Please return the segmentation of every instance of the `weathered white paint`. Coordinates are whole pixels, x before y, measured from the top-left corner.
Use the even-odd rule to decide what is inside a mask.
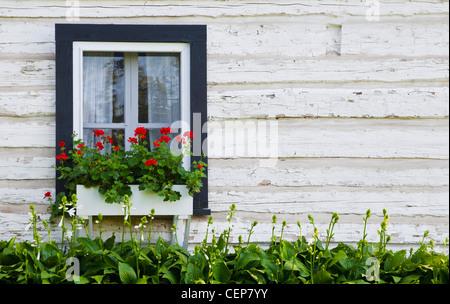
[[[291,187],[311,187],[330,186],[390,188],[395,187],[440,187],[448,186],[447,182],[449,165],[447,160],[413,159],[341,158],[279,158],[274,167],[261,167],[258,159],[242,158],[234,159],[210,159],[208,174],[209,178],[209,185],[215,187],[255,187],[262,186]]]
[[[338,20],[334,17],[319,16],[307,18],[291,17],[288,22],[282,22],[258,18],[241,23],[230,23],[227,18],[213,19],[209,18],[198,22],[201,16],[193,17],[180,17],[175,21],[183,23],[208,23],[208,54],[215,55],[229,55],[270,56],[274,53],[284,56],[290,57],[294,55],[292,46],[295,45],[295,52],[305,57],[313,56],[334,55],[397,56],[403,57],[418,56],[448,56],[448,20],[447,16],[436,17],[425,20],[415,17],[410,21],[405,22],[404,18],[394,17],[386,17],[385,22],[376,22],[368,23],[364,21],[353,22],[349,20]],[[66,22],[62,20],[50,20],[34,18],[4,19],[0,26],[0,51],[6,54],[22,54],[26,53],[41,54],[54,54],[54,22]],[[121,18],[115,18],[116,23],[144,23],[146,20]],[[83,19],[84,23],[108,23],[108,19]],[[173,19],[157,19],[157,23],[175,23]],[[37,26],[41,31],[36,33]]]
[[[438,119],[399,120],[391,119],[283,119],[264,122],[249,119],[244,121],[237,120],[225,121],[212,121],[208,123],[209,139],[208,156],[212,158],[265,157],[359,157],[382,158],[429,158],[448,159],[448,119]],[[53,117],[43,117],[39,118],[1,118],[0,127],[4,130],[0,135],[0,146],[9,148],[28,147],[54,147],[55,126]],[[257,137],[251,137],[250,144],[241,137],[234,138],[236,133],[245,136],[247,130],[253,129],[267,135],[267,142],[258,146],[254,146]],[[275,154],[267,154],[266,147],[275,147]],[[254,155],[248,152],[250,148],[256,148]],[[279,144],[273,146],[275,135]],[[270,123],[277,128],[269,129]],[[259,124],[266,128],[265,132]]]
[[[264,157],[339,157],[386,158],[429,158],[448,159],[448,119],[427,119],[407,120],[385,119],[349,119],[290,119],[268,120],[262,121],[253,119],[228,121],[212,121],[208,123],[208,145],[208,157],[213,158]],[[267,142],[257,141],[261,133]]]
[[[437,117],[448,116],[449,110],[449,91],[448,87],[387,88],[383,87],[371,88],[360,88],[356,84],[354,88],[313,88],[309,87],[295,88],[288,88],[235,89],[231,86],[222,89],[212,86],[209,91],[208,100],[208,115],[213,119],[225,119],[237,117],[246,118],[306,117]]]
[[[29,117],[50,116],[54,116],[55,112],[55,92],[51,90],[25,90],[27,89],[18,91],[14,90],[9,92],[5,91],[0,94],[0,116],[19,117]]]
[[[237,242],[239,233],[246,239],[252,221],[260,221],[251,240],[265,243],[270,238],[272,213],[289,223],[283,236],[294,241],[299,235],[297,220],[301,220],[304,235],[310,236],[312,229],[308,223],[307,214],[313,215],[320,232],[324,234],[333,211],[340,214],[333,241],[355,243],[362,237],[362,216],[369,207],[374,214],[368,226],[369,240],[376,241],[383,207],[391,214],[389,229],[394,247],[416,246],[427,228],[435,242],[441,242],[448,234],[449,221],[448,194],[448,117],[449,113],[448,66],[448,22],[449,2],[441,0],[380,2],[380,21],[366,21],[367,6],[360,0],[321,1],[210,1],[193,0],[177,1],[144,1],[104,0],[100,1],[80,1],[80,23],[154,24],[207,24],[209,141],[209,198],[217,234],[228,227],[226,217],[230,203],[237,205],[231,242]],[[55,133],[54,103],[55,69],[54,23],[68,23],[66,1],[31,1],[3,0],[0,4],[0,238],[31,239],[31,231],[24,232],[29,204],[34,203],[44,219],[48,203],[41,198],[48,190],[54,195]],[[260,155],[246,155],[246,145],[230,141],[233,131],[225,129],[225,124],[242,127],[262,123],[276,123],[278,138],[275,160],[272,167],[261,166]],[[191,247],[202,241],[205,235],[207,215],[194,218],[191,227]],[[157,219],[154,225],[155,236],[170,237],[171,220]],[[105,225],[108,235],[115,229],[119,234],[122,226],[119,219],[106,219]],[[40,226],[41,236],[46,239],[46,230]]]
[[[202,16],[213,18],[222,17],[235,17],[239,18],[248,17],[279,17],[328,15],[339,18],[356,16],[365,18],[367,10],[365,3],[358,0],[338,0],[331,3],[329,1],[317,0],[306,3],[280,0],[265,2],[255,0],[215,1],[182,1],[153,1],[149,2],[133,1],[105,1],[101,2],[92,1],[80,1],[80,17],[108,18],[157,17]],[[22,1],[4,1],[0,7],[0,15],[8,17],[33,17],[38,18],[42,17],[65,18],[69,6],[63,1],[55,1],[51,3],[44,1],[28,1],[24,6]],[[380,16],[397,16],[408,17],[418,15],[445,15],[448,11],[449,6],[448,2],[437,0],[429,1],[416,1],[407,6],[403,1],[394,2],[383,2],[380,8]]]
[[[448,77],[448,58],[425,58],[403,59],[379,58],[367,60],[355,59],[351,57],[325,60],[305,58],[279,58],[275,59],[264,57],[264,58],[216,56],[210,55],[208,59],[208,84],[262,83],[294,83],[301,84],[330,82],[331,83],[362,82],[375,82],[380,83],[418,81],[428,82],[433,81],[445,81]],[[53,84],[55,80],[54,61],[45,59],[41,60],[7,60],[0,60],[3,68],[0,72],[1,87],[22,86],[41,86]]]

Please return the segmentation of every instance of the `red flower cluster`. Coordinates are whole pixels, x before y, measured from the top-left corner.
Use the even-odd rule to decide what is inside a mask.
[[[81,143],[77,145],[77,149],[78,149],[80,150],[76,150],[77,155],[82,155],[82,153],[81,148],[82,150],[85,146],[85,144],[83,143]]]
[[[104,144],[103,146],[102,142],[98,142],[95,144],[95,148],[96,146],[99,150],[103,150],[104,148]]]
[[[187,131],[185,132],[184,132],[183,136],[191,138],[195,137],[194,136],[192,131]]]
[[[160,139],[161,143],[163,141],[167,143],[172,139],[170,137],[166,135],[162,135]]]
[[[157,165],[157,161],[153,158],[150,160],[146,160],[145,165],[146,166]]]
[[[141,139],[145,139],[146,137],[147,130],[143,127],[139,127],[135,129],[134,136],[139,136]]]
[[[51,192],[49,191],[50,192],[46,192],[44,195],[43,199],[51,198]]]
[[[164,128],[164,127],[160,129],[160,133],[165,135],[173,133],[173,131],[170,127]]]
[[[129,142],[133,144],[138,144],[138,140],[134,137],[129,137],[128,142]]]
[[[93,131],[97,137],[103,136],[105,134],[103,130],[93,130]]]
[[[62,153],[61,154],[56,156],[56,159],[59,160],[67,160],[68,157],[64,152]]]
[[[63,148],[65,146],[65,142],[64,141],[60,141],[58,146],[61,148]]]

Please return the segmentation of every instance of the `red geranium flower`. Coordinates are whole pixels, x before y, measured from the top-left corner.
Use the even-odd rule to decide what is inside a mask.
[[[158,140],[154,142],[153,143],[154,148],[155,147],[159,147],[161,144]]]
[[[135,131],[134,136],[138,136],[142,139],[145,139],[146,138],[145,134],[146,136],[147,130],[143,127],[139,127],[135,129]]]
[[[128,142],[129,142],[133,144],[138,144],[138,140],[134,137],[129,137]]]
[[[186,136],[190,138],[193,138],[194,136],[192,131],[188,131],[184,132],[183,136]]]
[[[95,148],[96,146],[99,150],[103,150],[104,148],[104,144],[103,146],[102,142],[98,142],[95,144]]]
[[[46,192],[44,195],[43,199],[50,198],[51,198],[51,192]]]
[[[104,135],[104,131],[102,130],[93,130],[93,131],[97,137],[103,136]]]
[[[64,152],[62,153],[61,154],[56,156],[57,161],[58,160],[62,160],[60,159],[66,160],[68,157]]]
[[[162,142],[163,141],[167,143],[172,139],[168,136],[164,135],[162,135],[160,141]]]
[[[111,144],[113,144],[113,140],[109,135],[106,137],[107,139],[110,143]]]
[[[112,148],[117,151],[119,151],[119,147],[117,146],[113,146]]]
[[[204,166],[205,165],[198,164],[198,168],[203,168]]]
[[[157,165],[157,161],[153,158],[154,159],[148,160],[145,162],[145,166]]]
[[[65,146],[65,142],[64,141],[60,141],[59,143],[59,147],[61,148]]]
[[[85,143],[81,143],[76,146],[78,147],[76,148],[81,149],[85,147]]]
[[[170,134],[173,132],[171,128],[170,127],[164,128],[164,127],[160,129],[160,133],[165,135]]]

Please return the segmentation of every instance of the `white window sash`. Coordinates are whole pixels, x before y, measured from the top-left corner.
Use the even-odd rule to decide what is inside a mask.
[[[83,139],[83,127],[108,128],[124,128],[126,136],[133,136],[134,129],[138,126],[149,128],[160,128],[166,126],[165,124],[151,123],[137,123],[137,117],[133,117],[133,113],[137,114],[138,100],[138,94],[137,90],[133,90],[126,81],[125,94],[131,97],[131,102],[125,102],[125,122],[112,124],[84,124],[83,119],[83,52],[88,51],[124,52],[126,57],[131,55],[126,53],[136,53],[135,59],[131,60],[125,60],[126,64],[137,65],[137,52],[153,52],[176,53],[180,53],[180,101],[181,121],[173,123],[172,127],[177,128],[181,128],[181,134],[190,130],[190,48],[189,43],[155,43],[151,42],[147,43],[123,42],[90,42],[78,41],[73,43],[73,131],[77,136],[77,138]],[[184,160],[185,168],[188,169],[190,161],[190,157],[186,156]],[[125,148],[130,149],[130,143],[125,138]],[[130,83],[137,83],[137,79],[132,79]],[[127,71],[132,72],[128,67]]]

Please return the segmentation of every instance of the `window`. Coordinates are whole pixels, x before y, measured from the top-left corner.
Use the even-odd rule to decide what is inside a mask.
[[[74,131],[88,143],[93,139],[92,129],[102,129],[115,140],[115,144],[119,144],[129,149],[130,143],[124,139],[134,136],[133,131],[138,127],[144,127],[149,131],[151,143],[159,137],[159,129],[180,122],[184,123],[175,125],[181,134],[185,131],[190,130],[189,83],[189,43],[123,43],[73,42],[74,62],[73,67],[75,76],[73,80],[74,94],[73,100],[74,116]],[[118,140],[120,133],[124,134],[121,141]],[[185,159],[188,166],[189,159]]]
[[[193,147],[200,146],[207,138],[201,131],[207,117],[206,108],[206,27],[198,25],[98,25],[56,24],[56,144],[60,141],[71,142],[71,136],[74,132],[86,142],[90,142],[94,129],[102,129],[118,144],[129,148],[130,143],[123,139],[134,136],[135,127],[145,127],[149,132],[150,142],[159,137],[159,129],[178,121],[178,134],[188,130],[194,131]],[[202,191],[194,196],[194,214],[209,214],[207,190],[207,178]],[[63,182],[57,180],[57,193],[64,191]],[[194,155],[191,160],[198,160],[199,155]],[[193,117],[200,117],[200,121],[194,121]],[[118,137],[121,132],[126,136]]]

